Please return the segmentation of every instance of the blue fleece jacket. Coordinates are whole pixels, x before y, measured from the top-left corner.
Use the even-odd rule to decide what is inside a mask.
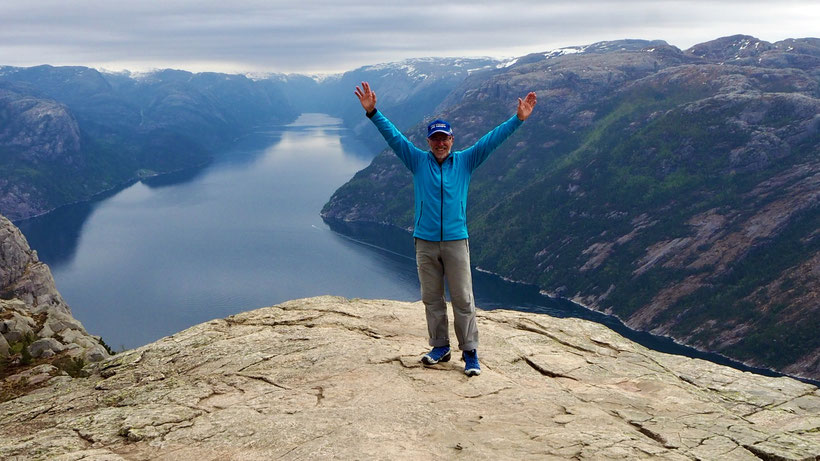
[[[485,161],[489,154],[513,133],[523,122],[515,115],[485,135],[474,145],[464,150],[451,153],[442,164],[438,163],[432,152],[422,150],[413,145],[382,113],[376,110],[371,119],[394,152],[409,170],[413,173],[415,206],[414,219],[414,237],[430,241],[444,241],[464,239],[468,238],[466,214],[467,193],[472,172]]]

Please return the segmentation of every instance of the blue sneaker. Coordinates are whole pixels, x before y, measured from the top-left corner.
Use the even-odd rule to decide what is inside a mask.
[[[421,360],[423,364],[428,365],[433,365],[440,362],[446,362],[450,360],[451,356],[451,351],[449,346],[443,346],[439,347],[435,347],[429,352],[423,356]]]
[[[464,372],[467,376],[476,376],[481,373],[480,366],[478,360],[477,352],[475,349],[470,351],[462,351],[462,359],[465,363],[465,367]]]

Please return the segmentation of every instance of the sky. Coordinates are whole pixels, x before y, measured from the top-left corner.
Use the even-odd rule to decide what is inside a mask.
[[[448,1],[264,0],[0,0],[0,64],[25,67],[43,64],[88,66],[100,69],[141,71],[162,68],[239,73],[291,73],[322,74],[340,72],[367,65],[419,57],[449,56],[509,58],[571,46],[625,38],[663,40],[682,49],[724,36],[744,33],[772,43],[787,38],[820,37],[820,0],[774,0],[680,1],[656,0]]]

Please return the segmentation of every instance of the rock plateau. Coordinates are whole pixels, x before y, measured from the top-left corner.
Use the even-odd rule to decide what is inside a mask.
[[[355,300],[327,296],[293,301],[205,323],[86,368],[91,376],[71,378],[54,373],[30,394],[0,403],[0,458],[7,460],[90,460],[449,459],[523,459],[820,460],[820,393],[816,387],[788,378],[764,377],[698,360],[655,352],[631,342],[600,325],[577,319],[556,319],[545,315],[507,311],[479,312],[481,377],[466,378],[457,359],[425,369],[418,358],[427,347],[422,304],[380,300]]]

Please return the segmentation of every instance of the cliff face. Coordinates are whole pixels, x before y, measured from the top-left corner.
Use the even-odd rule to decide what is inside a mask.
[[[98,337],[90,336],[80,322],[73,318],[70,309],[58,292],[48,266],[38,260],[36,252],[32,251],[20,231],[6,218],[0,215],[0,377],[4,378],[34,364],[33,362],[65,364],[67,358],[78,360],[74,364],[102,360],[110,355]],[[0,395],[16,392],[11,382],[4,380],[0,388]]]
[[[88,377],[72,379],[45,368],[32,375],[41,379],[38,391],[0,403],[0,458],[11,460],[59,459],[63,460],[338,459],[532,459],[807,460],[820,458],[820,394],[816,387],[787,378],[762,377],[697,360],[650,351],[623,338],[600,325],[581,320],[505,311],[479,312],[481,377],[467,378],[458,359],[426,369],[418,360],[427,347],[422,303],[320,297],[294,301],[205,323],[90,367]]]
[[[0,169],[4,172],[0,181],[0,212],[15,221],[49,211],[60,205],[88,199],[96,194],[144,176],[198,166],[208,161],[219,147],[265,123],[279,123],[293,119],[297,113],[286,101],[281,87],[264,82],[255,82],[243,76],[209,73],[195,74],[179,71],[162,71],[138,78],[127,74],[106,74],[84,67],[37,66],[29,68],[0,67]]]
[[[62,169],[67,173],[74,169],[72,165],[82,160],[79,155],[80,145],[80,133],[76,119],[65,106],[55,101],[26,95],[0,88],[0,160],[4,173],[0,179],[0,210],[12,210],[16,216],[32,215],[42,211],[47,205],[47,198],[34,185],[32,181],[18,181],[13,171],[17,163],[29,166],[28,174],[35,175],[37,170],[44,167],[51,169],[50,163]]]
[[[820,183],[820,41],[812,39],[789,40],[772,44],[743,35],[703,43],[685,51],[657,42],[611,42],[527,56],[487,77],[469,79],[448,97],[442,115],[453,123],[457,149],[466,147],[514,111],[514,99],[533,89],[540,97],[533,117],[473,175],[468,210],[474,264],[500,275],[538,285],[547,293],[563,296],[622,318],[626,323],[747,362],[820,379],[820,302],[820,276],[815,269],[820,252]],[[332,196],[321,214],[328,220],[382,223],[408,230],[412,227],[412,183],[409,175],[392,153],[385,151]],[[425,145],[422,137],[410,137],[418,145]]]

